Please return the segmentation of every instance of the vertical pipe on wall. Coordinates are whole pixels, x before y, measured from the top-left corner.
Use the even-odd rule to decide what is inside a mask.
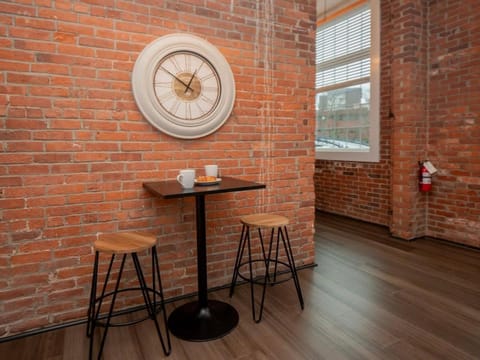
[[[261,106],[258,119],[258,125],[262,139],[261,144],[261,151],[264,155],[260,159],[260,168],[262,172],[260,175],[260,181],[268,183],[271,179],[273,160],[272,156],[274,144],[273,143],[273,134],[275,130],[274,124],[273,101],[274,94],[273,77],[273,61],[274,11],[273,0],[257,0],[256,5],[256,22],[255,45],[255,66],[259,68],[263,68],[261,80],[262,82]],[[260,194],[258,205],[265,207],[265,211],[270,211],[269,204],[265,204],[267,191]]]

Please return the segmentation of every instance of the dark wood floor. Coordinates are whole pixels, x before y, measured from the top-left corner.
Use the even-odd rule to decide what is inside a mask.
[[[193,343],[172,338],[172,360],[259,359],[409,359],[480,359],[480,252],[426,239],[409,242],[393,239],[385,228],[335,216],[320,213],[317,218],[316,231],[317,267],[301,270],[300,277],[305,299],[305,311],[299,309],[292,282],[288,282],[268,289],[264,318],[260,324],[254,324],[250,315],[248,286],[240,286],[231,302],[240,313],[240,324],[233,332],[221,339],[209,342]],[[16,340],[0,343],[0,359],[27,359],[86,359],[88,346],[84,324]],[[111,329],[104,353],[104,359],[160,359],[164,358],[150,321],[126,328]],[[225,289],[212,293],[212,298],[230,301]],[[180,303],[169,304],[168,312]]]

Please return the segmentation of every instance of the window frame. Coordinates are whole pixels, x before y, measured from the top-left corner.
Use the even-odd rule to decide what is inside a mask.
[[[328,160],[368,162],[380,162],[380,0],[372,0],[370,1],[362,1],[358,3],[359,7],[366,3],[370,6],[371,14],[371,35],[370,58],[371,69],[370,74],[370,102],[369,125],[369,137],[370,147],[368,150],[356,149],[319,149],[315,148],[315,158],[321,160]],[[318,92],[315,86],[315,97]],[[315,123],[315,133],[318,128]],[[317,117],[315,112],[315,122]]]

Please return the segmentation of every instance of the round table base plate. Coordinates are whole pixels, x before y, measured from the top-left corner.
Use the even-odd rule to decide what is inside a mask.
[[[239,320],[238,312],[229,304],[220,301],[212,300],[208,300],[208,306],[204,308],[200,307],[197,301],[185,304],[174,310],[169,317],[168,322],[169,328],[172,334],[181,339],[191,341],[207,341],[223,337],[235,328]]]

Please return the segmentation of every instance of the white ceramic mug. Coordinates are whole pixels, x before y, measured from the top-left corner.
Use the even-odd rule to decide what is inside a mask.
[[[216,178],[218,177],[218,166],[216,165],[205,165],[205,175],[208,176],[212,176]]]
[[[182,169],[184,170],[180,170],[178,175],[177,176],[177,181],[181,184],[183,188],[188,189],[193,188],[194,186],[195,174],[195,170],[193,169]]]

